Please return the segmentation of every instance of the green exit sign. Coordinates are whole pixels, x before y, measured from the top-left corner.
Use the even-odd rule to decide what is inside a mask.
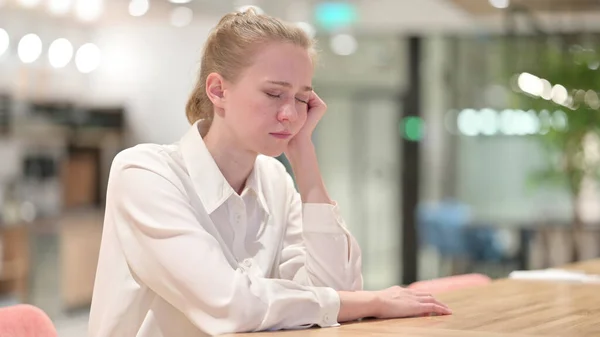
[[[357,11],[354,5],[342,2],[322,2],[317,5],[315,11],[315,20],[318,25],[328,30],[332,30],[349,26],[355,23],[358,19]]]
[[[400,127],[400,132],[403,138],[407,140],[417,142],[423,140],[424,128],[424,121],[419,117],[414,116],[410,116],[402,119]]]

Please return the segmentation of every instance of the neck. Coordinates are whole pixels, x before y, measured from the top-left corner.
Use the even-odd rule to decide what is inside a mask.
[[[205,145],[215,161],[219,169],[232,188],[239,194],[243,191],[247,179],[253,169],[257,154],[247,150],[244,150],[230,132],[228,132],[222,127],[213,124],[204,138]]]

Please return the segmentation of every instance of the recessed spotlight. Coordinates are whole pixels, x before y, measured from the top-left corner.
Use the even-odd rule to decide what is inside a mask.
[[[503,9],[508,8],[510,4],[510,0],[489,0],[490,5],[494,7],[499,9]]]

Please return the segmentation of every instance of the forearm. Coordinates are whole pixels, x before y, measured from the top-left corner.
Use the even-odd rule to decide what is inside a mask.
[[[378,306],[377,303],[377,298],[374,292],[364,291],[349,292],[345,291],[338,291],[340,299],[340,310],[338,316],[338,322],[342,323],[368,317],[376,317],[377,315],[376,311]]]
[[[320,172],[315,148],[313,143],[308,141],[300,146],[296,147],[288,153],[288,159],[290,162],[303,203],[324,203],[333,204],[328,194]]]

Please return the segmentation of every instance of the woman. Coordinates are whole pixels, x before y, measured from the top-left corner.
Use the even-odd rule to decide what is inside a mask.
[[[448,314],[448,308],[431,297],[396,287],[376,292],[362,291],[361,254],[358,245],[345,226],[336,205],[329,197],[320,174],[311,135],[327,108],[311,87],[314,52],[312,42],[302,30],[273,18],[249,12],[228,14],[221,20],[206,42],[199,79],[187,105],[187,117],[192,126],[178,143],[166,146],[146,144],[127,149],[116,156],[110,174],[104,230],[90,318],[90,336],[99,337],[133,336],[144,337],[196,336],[249,331],[301,328],[315,325],[327,327],[364,317],[402,317],[434,313]],[[285,153],[297,179],[298,193],[284,167],[273,157]]]

